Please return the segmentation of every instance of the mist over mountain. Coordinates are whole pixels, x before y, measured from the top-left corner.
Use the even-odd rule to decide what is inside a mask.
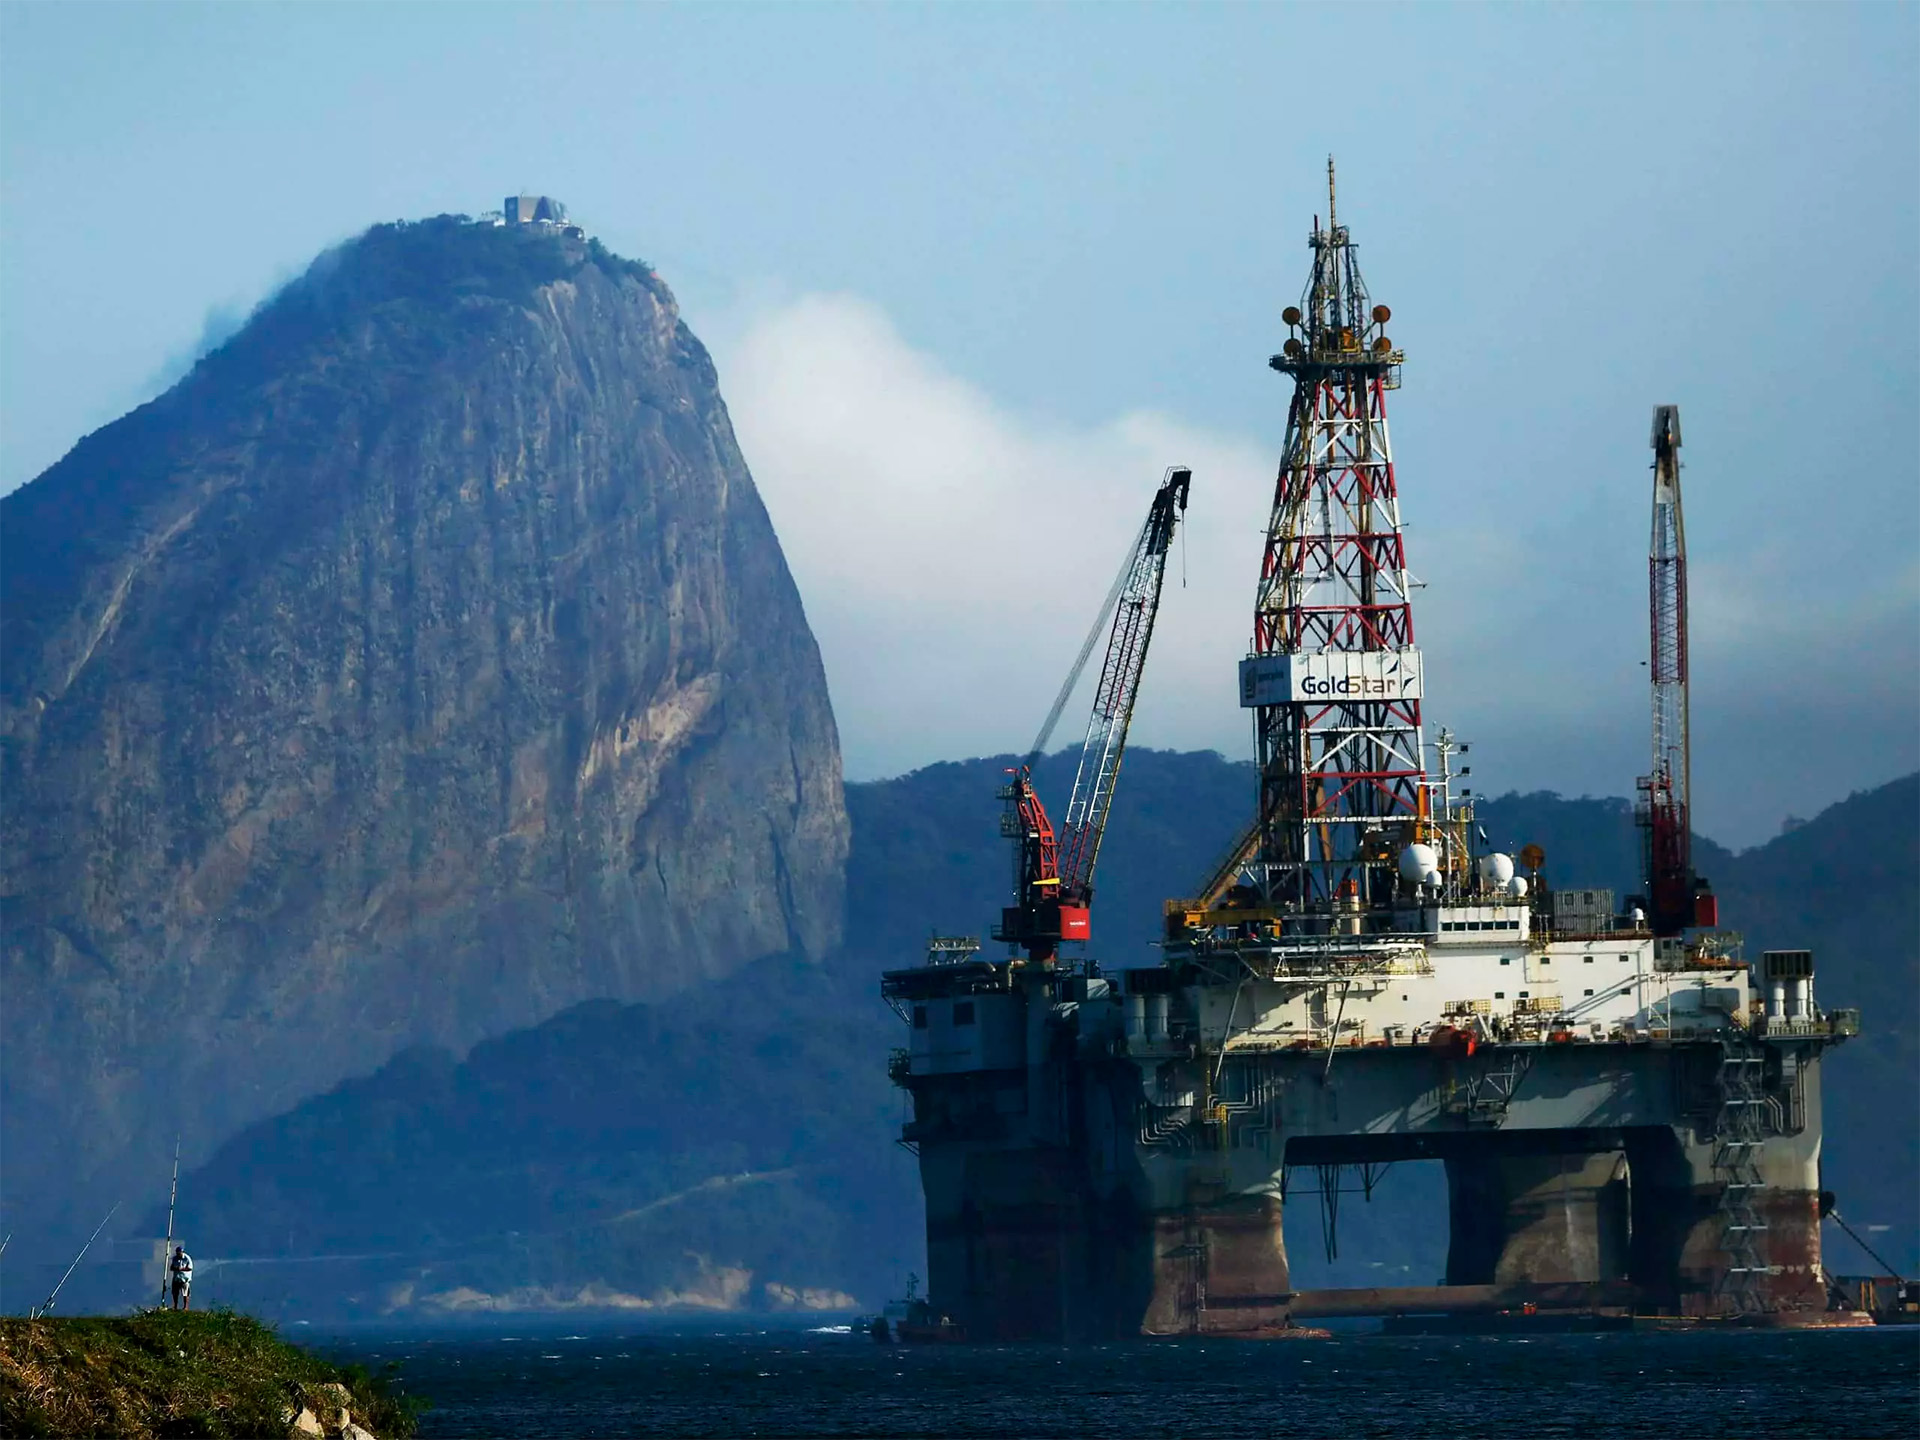
[[[918,963],[929,931],[976,934],[1004,901],[1012,871],[993,793],[1011,756],[934,766],[894,780],[846,787],[852,832],[845,945],[818,967],[768,960],[720,985],[651,1005],[589,1004],[456,1057],[418,1051],[242,1133],[183,1183],[182,1221],[206,1254],[247,1260],[217,1273],[222,1294],[277,1313],[441,1317],[506,1309],[801,1308],[842,1297],[877,1305],[922,1264],[921,1202],[913,1161],[895,1142],[906,1104],[885,1078],[886,1055],[905,1033],[876,995],[880,971]],[[1910,1017],[1920,969],[1919,775],[1847,800],[1765,847],[1736,856],[1702,841],[1728,919],[1757,948],[1806,944],[1817,950],[1821,1002],[1863,1007],[1863,1032],[1827,1060],[1825,1178],[1847,1216],[1900,1264],[1911,1264],[1920,1222],[1920,1102],[1910,1082],[1920,1057]],[[1212,754],[1130,750],[1102,860],[1092,953],[1109,965],[1150,963],[1162,898],[1203,873],[1235,831],[1253,797],[1253,769]],[[1338,1259],[1326,1258],[1312,1187],[1288,1200],[1289,1249],[1297,1284],[1433,1284],[1444,1266],[1446,1188],[1437,1162],[1394,1167],[1372,1199],[1343,1206]],[[1542,843],[1559,883],[1636,888],[1637,842],[1628,802],[1538,794],[1484,801],[1479,816],[1496,844]],[[1055,755],[1037,767],[1043,794],[1064,794],[1074,757]],[[1869,1266],[1831,1229],[1829,1263],[1842,1272]],[[350,1152],[355,1161],[316,1186],[316,1158]],[[325,1294],[289,1282],[325,1256]]]
[[[443,218],[379,227],[324,255],[164,395],[96,433],[0,505],[0,988],[0,1102],[5,1118],[4,1221],[27,1239],[85,1232],[114,1199],[142,1207],[179,1134],[192,1164],[233,1132],[417,1045],[465,1048],[587,1000],[663,997],[771,955],[818,958],[838,941],[847,835],[836,733],[818,653],[771,525],[737,447],[711,362],[657,276],[578,237]]]

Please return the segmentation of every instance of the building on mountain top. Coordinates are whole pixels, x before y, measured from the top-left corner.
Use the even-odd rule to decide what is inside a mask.
[[[548,225],[564,230],[578,232],[580,227],[569,224],[566,206],[555,197],[524,195],[506,197],[502,213],[505,224],[521,224]]]
[[[584,228],[570,222],[564,203],[551,196],[523,195],[507,196],[501,210],[485,212],[480,218],[480,223],[501,227],[512,225],[536,226],[554,230],[570,238],[584,238]]]

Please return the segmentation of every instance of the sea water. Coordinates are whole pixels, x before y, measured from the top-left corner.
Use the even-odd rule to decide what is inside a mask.
[[[289,1334],[333,1358],[377,1367],[396,1361],[406,1388],[432,1401],[421,1431],[425,1437],[1075,1435],[1156,1436],[1659,1436],[1666,1440],[1713,1436],[1906,1436],[1920,1434],[1920,1330],[1436,1337],[1347,1333],[1330,1339],[1257,1342],[1186,1340],[1079,1346],[878,1346],[861,1333],[826,1332],[790,1329],[620,1329],[551,1331]]]

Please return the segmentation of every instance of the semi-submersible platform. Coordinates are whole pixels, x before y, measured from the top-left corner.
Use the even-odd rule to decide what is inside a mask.
[[[1311,232],[1312,275],[1272,364],[1294,387],[1238,696],[1255,720],[1258,784],[1253,821],[1193,897],[1167,901],[1161,965],[1109,971],[1060,947],[1089,939],[1092,878],[1151,636],[1169,544],[1189,498],[1190,472],[1169,470],[1080,660],[1112,622],[1073,795],[1057,831],[1022,766],[1003,792],[1017,891],[993,932],[1008,958],[986,958],[972,939],[935,940],[925,964],[886,974],[882,991],[910,1028],[890,1070],[913,1102],[902,1140],[917,1153],[926,1202],[930,1310],[974,1340],[1277,1333],[1308,1317],[1488,1313],[1819,1322],[1829,1316],[1820,1253],[1821,1061],[1826,1048],[1858,1030],[1858,1013],[1819,1010],[1807,951],[1769,952],[1748,964],[1693,867],[1689,850],[1685,563],[1676,408],[1655,409],[1651,556],[1653,760],[1636,802],[1645,841],[1644,895],[1547,887],[1538,848],[1488,854],[1447,730],[1428,743],[1386,402],[1405,360],[1364,288],[1347,228],[1335,222],[1330,165],[1328,217]],[[1449,1199],[1445,1283],[1417,1289],[1296,1291],[1291,1285],[1281,1208],[1296,1171],[1333,1190],[1403,1160],[1444,1161]],[[1077,664],[1034,751],[1038,755],[1080,672]]]

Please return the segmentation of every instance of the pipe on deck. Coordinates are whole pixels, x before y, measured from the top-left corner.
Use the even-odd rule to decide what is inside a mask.
[[[1617,1280],[1603,1282],[1484,1284],[1417,1287],[1330,1289],[1295,1291],[1286,1307],[1293,1319],[1357,1318],[1423,1314],[1466,1314],[1521,1310],[1530,1304],[1541,1310],[1594,1312],[1631,1309],[1641,1297],[1640,1286]]]

